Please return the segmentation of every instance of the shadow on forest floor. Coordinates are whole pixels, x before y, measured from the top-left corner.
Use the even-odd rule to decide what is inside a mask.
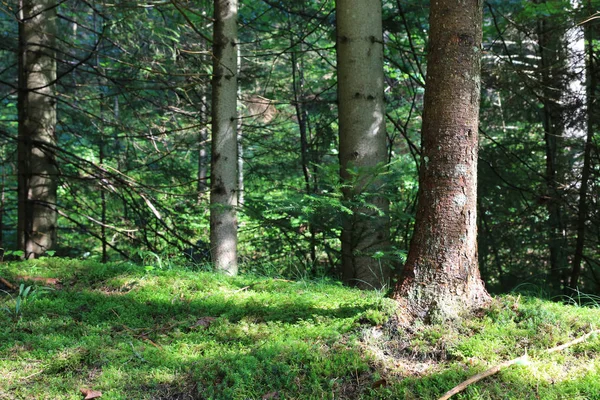
[[[216,274],[172,270],[147,272],[143,267],[53,259],[49,262],[3,264],[0,275],[9,280],[19,276],[59,278],[57,289],[24,301],[18,315],[0,313],[0,373],[4,381],[0,390],[0,399],[27,398],[78,399],[82,387],[100,391],[108,399],[256,399],[293,398],[300,399],[343,398],[435,399],[461,381],[493,365],[529,352],[530,363],[513,367],[470,387],[459,398],[477,399],[600,398],[600,341],[597,337],[556,356],[545,356],[542,350],[584,334],[600,321],[599,310],[566,306],[537,299],[511,296],[500,297],[483,317],[470,319],[459,325],[414,326],[412,332],[398,331],[385,322],[394,312],[395,303],[376,293],[345,288],[334,282],[298,282],[249,276],[231,278]],[[16,294],[0,299],[0,306],[14,311]]]

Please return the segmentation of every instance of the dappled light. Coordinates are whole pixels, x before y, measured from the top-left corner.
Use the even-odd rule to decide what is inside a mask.
[[[600,108],[596,107],[599,90],[600,0],[474,1],[309,0],[265,1],[219,0],[169,1],[4,0],[0,18],[0,399],[154,399],[158,400],[335,399],[600,399],[598,326],[600,297]]]
[[[393,397],[403,393],[423,399],[435,398],[468,377],[510,358],[528,354],[531,362],[502,374],[501,383],[493,380],[481,383],[484,390],[516,397],[534,389],[541,395],[550,391],[592,393],[598,389],[598,335],[592,336],[561,356],[543,353],[547,348],[566,343],[590,330],[599,317],[598,309],[567,306],[518,295],[499,298],[492,308],[456,326],[434,325],[399,329],[386,321],[396,313],[395,302],[376,293],[350,289],[325,281],[287,281],[249,275],[235,278],[209,273],[195,273],[179,269],[148,272],[139,266],[57,261],[47,262],[12,263],[2,270],[7,279],[16,281],[18,276],[31,277],[40,266],[45,266],[44,279],[59,279],[63,285],[29,300],[16,320],[10,321],[2,310],[0,334],[0,372],[8,384],[0,389],[3,396],[69,398],[84,389],[108,396],[140,398],[164,396],[168,393],[195,398],[241,398],[246,393],[277,393],[281,397],[317,398],[329,393],[347,399]],[[0,306],[13,306],[5,292],[0,299]]]

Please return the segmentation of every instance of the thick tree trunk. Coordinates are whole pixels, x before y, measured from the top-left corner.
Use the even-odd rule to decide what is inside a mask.
[[[215,0],[214,7],[213,68],[212,93],[212,132],[210,214],[210,238],[212,257],[216,269],[231,275],[237,274],[237,218],[236,214],[237,200],[237,109],[237,25],[237,0]]]
[[[19,90],[18,95],[19,117],[18,166],[18,246],[24,253],[24,258],[36,258],[55,245],[57,230],[57,214],[56,210],[57,190],[57,170],[55,158],[56,136],[55,132],[56,120],[56,101],[54,97],[54,83],[56,76],[55,44],[56,40],[56,0],[22,0],[20,6],[19,37]]]
[[[382,182],[372,175],[387,161],[385,119],[385,106],[383,92],[383,62],[382,9],[380,0],[340,0],[336,2],[337,24],[337,62],[339,117],[340,173],[344,186],[344,197],[351,203],[352,215],[345,215],[342,228],[342,272],[344,282],[366,289],[379,289],[389,284],[390,268],[386,258],[378,258],[377,253],[389,249],[389,203],[383,195],[378,195],[382,189]],[[368,204],[360,204],[360,199],[366,192]]]
[[[477,252],[477,225],[476,221],[478,130],[480,87],[480,67],[482,24],[482,2],[475,0],[463,2],[452,0],[440,0],[431,3],[428,64],[422,130],[422,160],[420,174],[420,186],[415,229],[402,279],[395,289],[394,298],[406,300],[411,316],[428,321],[437,321],[457,318],[465,311],[484,305],[489,298],[479,274]]]

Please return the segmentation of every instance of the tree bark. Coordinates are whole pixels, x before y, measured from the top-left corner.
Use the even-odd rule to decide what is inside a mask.
[[[339,117],[340,172],[345,199],[351,203],[352,215],[344,216],[341,239],[342,243],[342,272],[344,281],[364,289],[378,289],[387,286],[390,275],[390,268],[385,258],[376,258],[377,253],[389,249],[389,204],[386,198],[379,194],[382,189],[382,181],[373,175],[386,160],[385,106],[383,92],[383,51],[381,2],[377,0],[340,0],[336,2],[337,24],[337,62]],[[360,200],[366,193],[366,199]]]
[[[244,174],[244,161],[243,157],[244,153],[243,142],[243,118],[240,116],[238,116],[237,125],[237,197],[238,207],[243,207],[245,199],[244,198],[245,193]],[[238,76],[240,73],[242,60],[239,45],[236,50],[237,52],[238,66],[237,64],[238,72]],[[238,94],[241,98],[241,88],[238,87]]]
[[[208,155],[207,146],[209,139],[207,124],[208,119],[207,114],[208,113],[206,104],[207,96],[202,96],[201,100],[202,104],[200,110],[203,125],[200,129],[198,138],[199,142],[198,157],[198,169],[197,178],[198,182],[197,186],[198,196],[198,203],[201,202],[208,188],[207,182],[208,162]]]
[[[584,156],[579,194],[577,225],[577,236],[573,261],[569,285],[570,289],[576,289],[582,269],[582,263],[585,243],[586,223],[588,220],[588,190],[592,167],[592,151],[594,140],[594,133],[598,126],[596,106],[596,93],[598,88],[596,62],[596,56],[593,43],[597,35],[597,29],[595,25],[589,22],[584,26],[587,65],[586,66],[586,89],[587,117],[586,138],[584,150]],[[590,0],[586,4],[586,8],[592,16],[594,10]]]
[[[18,227],[17,234],[18,246],[24,253],[25,258],[36,258],[55,245],[57,233],[57,214],[56,210],[57,190],[57,168],[55,159],[56,137],[56,101],[54,95],[56,75],[55,45],[56,39],[56,0],[22,0],[20,4],[19,33],[19,80],[18,103],[19,110],[18,171]]]
[[[236,214],[237,200],[237,132],[237,49],[237,0],[215,0],[214,7],[213,68],[212,91],[212,132],[210,214],[210,238],[212,257],[216,269],[231,275],[237,274],[237,218]]]
[[[6,177],[5,166],[2,166],[2,173],[0,185],[0,251],[3,253],[0,253],[0,260],[2,259],[4,251],[4,224],[5,202],[5,192],[6,188],[5,187]],[[4,151],[2,151],[2,155],[4,155]]]
[[[203,81],[200,88],[201,94],[199,111],[202,125],[199,131],[198,140],[198,160],[197,183],[197,202],[199,205],[209,192],[208,175],[208,169],[209,157],[208,153],[209,133],[208,129],[209,123],[208,85]],[[204,38],[200,38],[200,45],[202,50],[208,54],[209,49],[209,45]],[[208,63],[210,58],[206,55],[202,55],[200,59],[203,64]],[[203,8],[208,9],[210,2],[203,0],[201,3]]]
[[[475,0],[462,1],[450,0],[440,0],[431,3],[428,63],[422,130],[422,153],[416,225],[402,279],[395,288],[394,298],[406,301],[410,316],[430,322],[459,318],[463,312],[485,305],[489,299],[478,270],[476,209],[477,188],[478,125],[480,92],[480,65],[482,30],[482,2]]]
[[[560,293],[568,271],[566,227],[563,205],[564,190],[562,189],[564,181],[564,133],[565,129],[564,112],[561,97],[566,90],[566,55],[563,48],[564,30],[559,24],[553,24],[549,18],[539,18],[537,28],[540,62],[540,73],[542,100],[543,104],[542,115],[546,153],[546,190],[548,218],[549,273],[548,282],[552,292]],[[558,0],[548,0],[552,2]]]

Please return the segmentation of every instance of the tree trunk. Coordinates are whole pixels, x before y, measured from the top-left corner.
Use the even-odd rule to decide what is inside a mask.
[[[242,121],[240,118],[237,127],[237,201],[239,207],[243,207],[245,199],[244,198],[244,192],[245,188],[244,183],[244,163],[243,154],[244,150],[242,141],[243,139],[243,130]]]
[[[207,96],[203,95],[201,99],[202,104],[200,110],[203,125],[200,129],[199,134],[198,166],[197,181],[198,203],[200,203],[204,197],[208,187],[207,183],[208,161],[208,157],[207,146],[209,139],[207,124],[208,117],[207,104]]]
[[[305,186],[305,191],[307,195],[317,192],[316,180],[316,176],[311,176],[310,166],[311,161],[310,152],[308,114],[305,108],[304,77],[303,66],[298,58],[296,51],[292,51],[291,55],[292,69],[292,87],[293,99],[300,136],[301,165]],[[310,239],[310,257],[309,261],[313,269],[316,267],[316,255],[317,251],[316,234],[313,223],[308,222],[308,228]],[[288,27],[290,31],[290,48],[295,47],[295,40],[292,31],[292,24],[291,19],[288,19]],[[300,41],[300,54],[302,54],[304,49]],[[310,186],[313,181],[314,187]]]
[[[100,191],[101,209],[101,217],[100,236],[102,248],[101,262],[105,264],[108,260],[107,245],[108,247],[106,230],[107,222],[107,205],[105,189],[101,183],[98,186]],[[102,87],[99,81],[100,91],[100,118],[98,150],[99,154],[99,164],[103,165],[105,161],[105,152],[104,129],[104,96],[102,92]],[[100,68],[99,66],[100,62],[97,62],[97,67]]]
[[[422,130],[422,156],[416,225],[402,279],[395,288],[394,297],[407,302],[409,315],[430,322],[458,318],[463,312],[484,305],[489,299],[478,270],[476,209],[477,188],[478,125],[480,92],[480,67],[482,24],[482,2],[474,0],[460,3],[452,0],[440,0],[431,3],[428,63]]]
[[[5,193],[6,173],[5,168],[7,167],[3,164],[0,168],[2,169],[2,174],[0,186],[0,251],[3,253],[0,253],[0,259],[1,261],[3,256],[4,250],[4,224],[5,202]],[[3,156],[4,155],[4,151],[2,151]]]
[[[203,80],[200,88],[201,92],[200,107],[200,120],[202,125],[199,131],[198,156],[197,187],[197,203],[200,204],[206,197],[209,189],[208,180],[208,166],[209,158],[208,154],[209,132],[208,130],[209,122],[208,86]],[[209,53],[209,45],[204,38],[199,38],[202,51]],[[203,64],[208,63],[210,59],[207,55],[203,55],[199,58]],[[203,0],[201,3],[203,8],[208,10],[210,1]]]
[[[243,119],[238,115],[237,128],[237,197],[238,207],[243,207],[245,199],[244,198],[245,193],[244,190],[244,163],[243,154],[244,150],[243,145]],[[242,60],[239,45],[236,50],[237,50],[238,64],[237,66],[238,70],[238,76],[241,70],[241,64]],[[241,88],[238,87],[238,94],[241,98]]]
[[[566,68],[565,62],[566,56],[563,48],[564,30],[559,24],[552,24],[550,18],[542,18],[538,21],[537,28],[540,62],[540,75],[543,106],[542,113],[546,154],[546,191],[548,216],[549,274],[548,282],[552,291],[556,293],[561,292],[565,277],[568,272],[566,228],[563,206],[564,189],[562,189],[564,181],[564,133],[565,127],[563,106],[561,97],[567,89],[565,76]],[[560,0],[549,0],[549,2]]]
[[[237,0],[215,0],[214,9],[213,64],[212,95],[212,132],[210,214],[210,238],[212,257],[216,269],[231,275],[237,274],[237,218],[236,214],[237,200],[236,186],[237,178],[237,73],[237,28],[236,24],[237,14]]]
[[[389,248],[389,201],[381,194],[383,183],[374,175],[387,161],[383,77],[382,7],[380,0],[340,0],[336,2],[337,24],[337,62],[339,117],[340,173],[344,188],[344,197],[351,205],[352,215],[345,215],[342,227],[342,270],[344,282],[366,289],[379,289],[388,285],[391,270],[386,258],[378,256]]]
[[[597,83],[596,57],[593,43],[597,35],[597,30],[596,26],[588,21],[584,28],[586,47],[587,52],[586,79],[587,130],[584,151],[584,158],[582,170],[581,182],[579,190],[579,198],[577,224],[577,236],[569,286],[572,289],[576,289],[582,268],[581,266],[584,254],[584,250],[586,229],[586,223],[588,220],[588,190],[592,167],[592,149],[594,141],[594,133],[598,126],[596,105],[597,107],[596,96],[598,81]],[[593,8],[590,0],[588,0],[586,6],[587,10],[593,15]]]
[[[19,115],[18,168],[18,246],[24,253],[25,258],[35,258],[52,248],[56,241],[57,229],[56,201],[57,197],[57,170],[55,158],[56,136],[55,132],[56,120],[56,101],[54,97],[54,87],[56,76],[55,44],[56,40],[56,0],[22,0],[20,5],[19,38],[19,88],[18,97]]]
[[[95,58],[95,65],[99,73],[97,78],[98,82],[99,96],[99,113],[100,115],[98,127],[98,148],[99,164],[104,166],[105,158],[105,141],[104,137],[105,133],[105,102],[104,89],[106,85],[105,72],[100,61],[100,53],[96,51]],[[100,191],[101,213],[100,239],[101,241],[101,262],[105,264],[108,260],[108,243],[106,231],[107,221],[107,202],[105,189],[100,181],[98,185]],[[93,17],[94,30],[98,33],[98,21],[95,13]]]

